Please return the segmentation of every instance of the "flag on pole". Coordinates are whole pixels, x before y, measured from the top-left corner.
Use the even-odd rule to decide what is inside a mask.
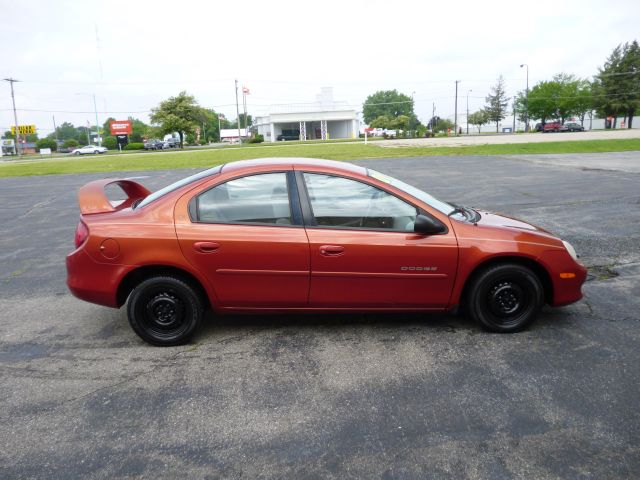
[[[244,86],[243,85],[242,90],[243,94],[250,94],[250,92],[249,88],[248,88]]]

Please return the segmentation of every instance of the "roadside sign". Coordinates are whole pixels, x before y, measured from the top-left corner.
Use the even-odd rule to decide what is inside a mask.
[[[52,153],[51,149],[49,148],[41,148],[39,152],[42,155],[51,155]]]
[[[36,126],[34,125],[19,125],[18,128],[18,132],[20,135],[35,134],[36,132]],[[16,128],[15,126],[11,126],[11,131],[12,135],[16,135]]]
[[[132,120],[116,120],[110,122],[110,131],[111,135],[115,136],[122,135],[132,135]]]

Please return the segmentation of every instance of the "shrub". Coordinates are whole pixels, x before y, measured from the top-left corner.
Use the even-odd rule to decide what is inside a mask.
[[[73,139],[68,139],[63,143],[63,147],[66,148],[74,148],[78,146],[79,144],[77,140]]]
[[[123,149],[124,150],[140,150],[144,149],[144,144],[139,142],[134,142],[126,145]]]
[[[44,139],[39,139],[36,143],[36,147],[40,150],[43,148],[49,148],[53,151],[57,151],[57,144],[55,140],[50,138],[42,138]]]
[[[117,139],[113,136],[107,136],[103,141],[102,145],[108,149],[111,150],[116,150],[117,148]]]
[[[262,134],[258,134],[248,140],[248,143],[260,143],[264,142],[264,137]]]

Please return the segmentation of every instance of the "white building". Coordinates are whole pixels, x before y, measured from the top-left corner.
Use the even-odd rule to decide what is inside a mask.
[[[238,143],[238,133],[240,130],[240,135],[243,139],[247,139],[247,130],[244,128],[236,128],[232,129],[220,129],[220,138],[222,142]]]
[[[257,116],[254,123],[257,133],[264,136],[265,141],[293,140],[334,139],[357,138],[359,131],[359,122],[356,110],[350,108],[343,102],[334,102],[332,88],[323,87],[315,102],[306,104],[272,105],[267,115]]]

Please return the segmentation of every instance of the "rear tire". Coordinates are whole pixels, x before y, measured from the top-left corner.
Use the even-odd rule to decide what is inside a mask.
[[[157,276],[146,279],[133,289],[127,305],[127,312],[130,325],[137,335],[148,343],[158,346],[172,346],[184,344],[189,340],[201,322],[204,311],[202,298],[196,289],[190,284],[179,278],[168,276]]]
[[[510,333],[523,330],[536,318],[544,302],[544,294],[542,285],[539,279],[530,269],[518,264],[505,263],[488,268],[480,272],[473,278],[469,292],[467,302],[468,311],[472,318],[487,330],[500,333]]]

